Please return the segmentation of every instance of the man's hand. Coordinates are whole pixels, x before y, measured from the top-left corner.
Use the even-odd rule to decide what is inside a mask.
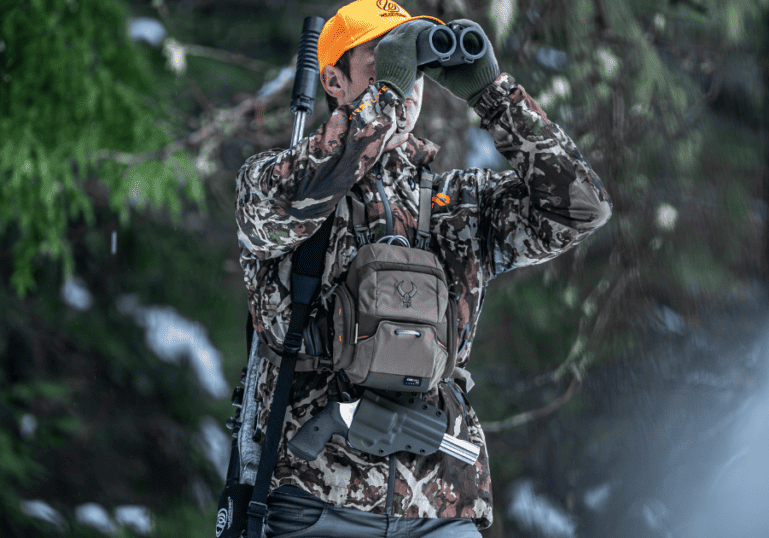
[[[432,27],[436,24],[426,19],[417,19],[400,25],[392,30],[380,41],[375,50],[377,82],[383,82],[393,89],[403,100],[411,93],[417,74],[417,48],[416,43],[418,35],[424,30]]]
[[[471,107],[475,106],[483,92],[500,74],[500,70],[493,52],[492,46],[482,29],[477,23],[464,19],[451,22],[449,26],[457,25],[463,28],[470,27],[476,28],[486,41],[487,48],[484,56],[470,64],[459,65],[445,68],[441,66],[433,67],[424,67],[422,72],[446,88],[453,94],[465,100]]]

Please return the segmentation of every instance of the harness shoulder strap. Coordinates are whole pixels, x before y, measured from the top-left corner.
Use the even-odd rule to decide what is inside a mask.
[[[435,174],[425,167],[421,167],[419,173],[419,186],[420,190],[419,201],[418,229],[417,234],[417,248],[425,250],[427,249],[430,236],[429,228],[431,215],[431,205],[432,187]]]
[[[357,242],[361,246],[370,243],[370,237],[368,227],[366,223],[366,215],[365,204],[356,196],[351,192],[345,197],[350,200],[352,208],[352,220]]]

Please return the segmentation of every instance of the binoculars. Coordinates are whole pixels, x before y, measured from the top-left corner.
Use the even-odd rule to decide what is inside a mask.
[[[436,63],[446,67],[472,63],[484,55],[487,48],[486,38],[482,31],[473,27],[465,27],[453,22],[446,25],[437,25],[421,32],[417,38],[417,66]]]

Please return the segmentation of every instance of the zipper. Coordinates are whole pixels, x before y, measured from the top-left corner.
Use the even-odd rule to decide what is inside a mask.
[[[390,204],[385,192],[382,180],[383,171],[380,163],[377,163],[375,172],[376,176],[376,185],[379,196],[383,203],[385,212],[386,228],[385,236],[389,236],[393,234],[393,218]]]
[[[448,300],[449,300],[448,309],[449,316],[448,325],[449,325],[447,333],[448,341],[449,361],[451,361],[453,372],[453,368],[456,364],[458,354],[457,347],[457,334],[458,312],[458,301],[456,297],[453,293],[449,293]],[[449,377],[452,372],[448,372]]]
[[[341,315],[343,320],[343,329],[344,335],[337,335],[338,341],[333,344],[349,345],[357,343],[357,331],[358,325],[356,321],[353,326],[354,318],[354,307],[350,296],[346,286],[343,285],[336,288],[335,295],[339,298],[335,307],[340,310],[339,315]]]

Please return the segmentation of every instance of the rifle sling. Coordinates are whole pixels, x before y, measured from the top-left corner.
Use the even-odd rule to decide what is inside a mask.
[[[247,511],[248,515],[247,538],[262,538],[262,529],[268,513],[266,503],[283,429],[298,352],[301,347],[303,329],[312,303],[319,293],[321,279],[325,265],[325,253],[328,247],[331,229],[335,215],[334,211],[315,233],[297,248],[292,265],[292,312],[286,337],[283,344],[284,350],[272,402],[270,407],[268,423],[251,500]]]

